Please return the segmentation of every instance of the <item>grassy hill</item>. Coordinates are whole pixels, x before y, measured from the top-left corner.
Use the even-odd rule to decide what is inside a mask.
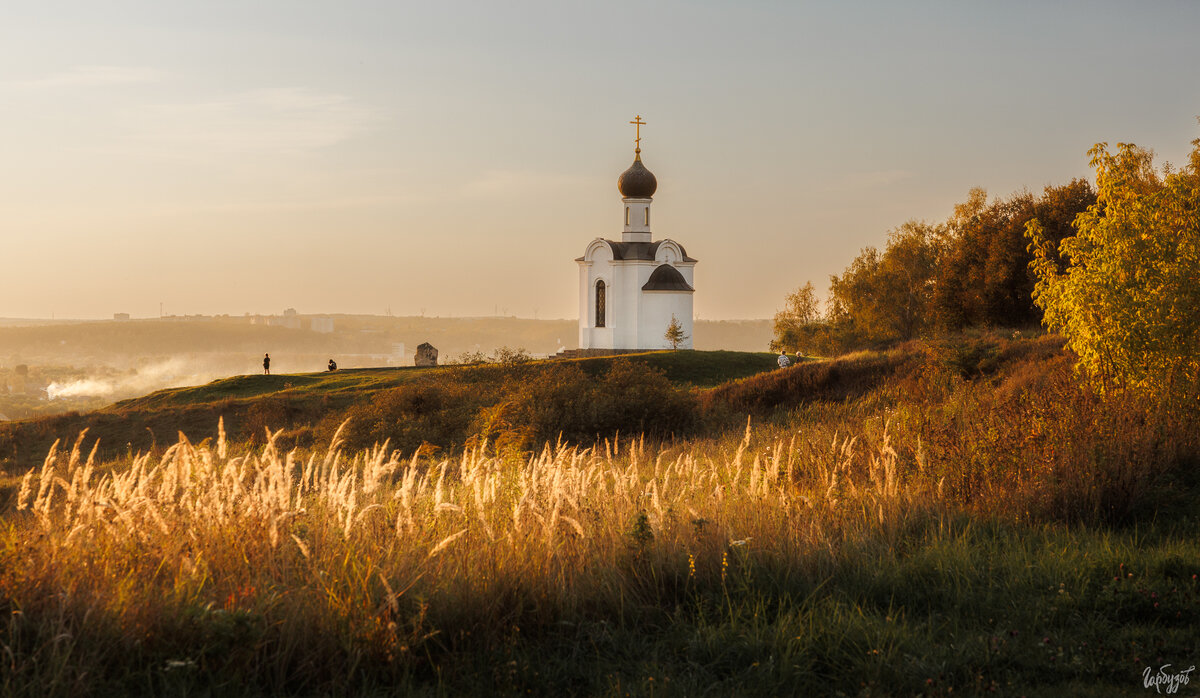
[[[67,421],[26,421],[4,436],[46,438],[84,424],[114,441],[150,427],[159,438],[153,454],[99,465],[67,447],[30,475],[17,509],[5,506],[0,534],[0,633],[7,653],[0,694],[33,696],[95,694],[336,695],[1127,695],[1141,691],[1145,667],[1188,666],[1200,648],[1200,551],[1194,500],[1200,490],[1200,416],[1123,395],[1114,400],[1078,382],[1059,338],[990,333],[916,342],[777,370],[770,354],[686,352],[523,364],[238,377],[145,396]],[[300,450],[237,443],[246,422],[280,429]],[[348,415],[352,448],[329,454],[325,437]],[[217,415],[225,414],[231,439],[211,439]],[[560,434],[584,448],[552,445]]]
[[[214,434],[219,417],[224,418],[232,440],[259,439],[265,428],[286,429],[285,445],[309,444],[316,435],[329,436],[318,425],[338,423],[351,408],[370,405],[383,393],[416,384],[498,384],[517,374],[525,377],[565,366],[576,367],[592,379],[605,373],[618,360],[660,373],[676,387],[702,389],[776,368],[772,353],[682,351],[562,360],[533,361],[519,366],[484,365],[342,369],[336,372],[272,375],[238,375],[199,386],[161,390],[83,414],[73,413],[0,424],[0,467],[11,474],[39,463],[55,439],[70,442],[82,429],[89,429],[89,443],[99,438],[102,458],[149,450],[174,441],[178,431],[197,441]]]
[[[835,360],[806,362],[786,371],[777,371],[774,354],[718,351],[651,352],[611,357],[532,361],[510,366],[493,364],[345,369],[336,372],[234,376],[198,386],[161,390],[92,411],[0,423],[0,468],[11,476],[39,464],[55,439],[68,444],[85,428],[101,459],[154,451],[174,442],[180,433],[195,441],[213,436],[221,417],[233,442],[263,443],[267,430],[283,430],[280,447],[311,446],[327,442],[345,419],[350,418],[349,445],[360,448],[389,438],[394,448],[413,449],[426,444],[439,449],[462,447],[473,435],[528,443],[537,438],[553,441],[560,434],[585,442],[612,432],[649,429],[656,435],[683,435],[727,428],[751,415],[761,418],[814,401],[840,403],[858,398],[886,385],[916,385],[915,376],[934,368],[969,378],[1000,376],[1064,359],[1059,339],[1048,337],[1015,341],[994,335],[938,342],[915,342],[883,352],[865,352]],[[652,395],[640,384],[642,376],[662,378]],[[628,377],[610,377],[615,366],[631,366]],[[517,422],[538,422],[516,437]]]
[[[750,415],[760,418],[813,401],[843,403],[888,385],[919,383],[913,377],[934,368],[967,378],[1001,377],[1064,360],[1059,339],[1046,337],[1013,341],[994,334],[937,342],[915,342],[887,351],[861,353],[833,360],[805,362],[786,371],[777,371],[775,354],[721,351],[652,352],[611,357],[532,361],[516,365],[491,364],[343,369],[336,372],[233,376],[197,386],[161,390],[92,411],[0,423],[0,469],[11,475],[39,464],[55,439],[69,444],[84,428],[103,459],[152,451],[174,442],[180,433],[195,441],[212,436],[221,417],[233,442],[263,443],[267,429],[283,431],[280,447],[310,446],[327,441],[346,418],[351,418],[350,445],[356,447],[391,438],[393,448],[415,448],[425,443],[440,449],[460,447],[474,434],[495,438],[494,424],[531,419],[532,404],[542,404],[540,423],[547,441],[562,433],[587,441],[611,431],[659,426],[661,435],[698,433],[727,427]],[[656,399],[636,385],[641,374],[662,379]],[[631,375],[605,389],[603,381],[618,366],[631,366]],[[667,409],[676,392],[695,404]],[[599,390],[580,405],[579,394]],[[495,411],[503,403],[510,414]]]
[[[445,318],[333,315],[334,330],[327,333],[310,331],[311,316],[294,316],[298,328],[252,323],[250,317],[198,316],[122,321],[0,323],[0,422],[89,410],[171,386],[201,385],[217,378],[256,371],[265,352],[271,354],[275,371],[290,374],[322,370],[331,357],[344,369],[411,365],[414,348],[424,341],[437,347],[444,364],[469,354],[490,353],[502,348],[523,349],[538,357],[555,354],[560,348],[573,348],[578,326],[574,320],[537,320],[508,317]],[[772,335],[770,320],[697,320],[692,333],[696,349],[754,352],[766,347]]]
[[[394,387],[422,378],[459,376],[495,370],[493,365],[452,365],[424,368],[415,366],[340,370],[333,372],[279,375],[243,375],[215,381],[202,386],[161,390],[143,397],[118,402],[110,409],[129,410],[192,406],[238,398],[249,398],[282,394],[313,397],[346,394],[366,396],[383,389]],[[776,368],[775,354],[723,351],[662,351],[608,357],[531,361],[529,365],[576,364],[590,374],[597,374],[617,360],[628,360],[662,371],[673,383],[697,387],[708,387]]]

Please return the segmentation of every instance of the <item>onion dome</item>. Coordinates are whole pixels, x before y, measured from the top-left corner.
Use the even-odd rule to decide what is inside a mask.
[[[635,155],[635,159],[631,167],[621,174],[618,180],[618,189],[623,198],[651,198],[657,189],[657,178],[642,164],[639,148]]]

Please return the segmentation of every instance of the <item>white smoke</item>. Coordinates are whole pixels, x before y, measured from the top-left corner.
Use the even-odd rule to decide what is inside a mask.
[[[90,377],[64,382],[52,382],[46,388],[47,397],[52,400],[60,398],[91,397],[126,397],[140,395],[164,388],[193,386],[206,383],[216,378],[225,376],[229,373],[215,367],[198,367],[195,361],[181,358],[175,358],[143,366],[132,374],[101,377]]]
[[[46,388],[47,395],[50,400],[68,397],[101,397],[113,394],[115,388],[113,382],[88,378],[63,383],[51,382]]]

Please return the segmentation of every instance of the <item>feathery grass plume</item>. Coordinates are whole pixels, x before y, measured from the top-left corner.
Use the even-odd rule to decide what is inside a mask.
[[[566,515],[562,515],[561,518],[570,525],[571,525],[580,538],[587,538],[586,534],[580,522],[574,518]]]
[[[291,537],[297,545],[299,550],[306,559],[311,559],[311,554],[309,548],[298,536],[294,534],[290,534]]]
[[[428,553],[427,558],[432,558],[437,555],[452,544],[454,542],[467,533],[468,529],[464,528],[458,532],[447,537],[442,540]]]
[[[33,505],[34,511],[39,511],[42,507],[42,502],[52,484],[54,475],[54,465],[57,460],[57,453],[60,440],[56,439],[50,448],[47,456],[43,462],[42,469],[39,476],[39,486],[38,493]]]
[[[30,495],[33,493],[31,487],[34,473],[34,469],[30,469],[22,479],[18,494],[16,507],[18,511],[27,509],[30,505]]]

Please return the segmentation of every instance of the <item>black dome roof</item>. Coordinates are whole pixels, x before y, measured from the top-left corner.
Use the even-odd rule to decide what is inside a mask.
[[[694,290],[679,271],[669,264],[661,264],[651,274],[641,290],[650,291],[683,291],[690,292]]]
[[[642,164],[639,150],[632,165],[624,172],[620,176],[618,180],[618,190],[624,198],[651,198],[657,189],[657,178]]]

